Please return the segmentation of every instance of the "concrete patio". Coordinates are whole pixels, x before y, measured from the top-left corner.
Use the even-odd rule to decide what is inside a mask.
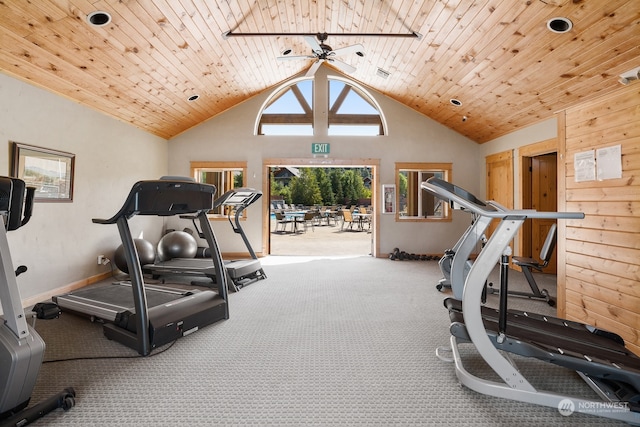
[[[336,225],[308,226],[306,232],[291,233],[291,223],[287,228],[287,232],[275,232],[276,222],[273,218],[270,225],[271,255],[290,255],[323,256],[368,255],[372,254],[372,233],[365,227],[365,231],[351,231],[346,228],[342,232],[340,222]],[[300,225],[298,229],[304,229]]]

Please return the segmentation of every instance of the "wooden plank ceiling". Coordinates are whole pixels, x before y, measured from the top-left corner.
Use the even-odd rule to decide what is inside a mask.
[[[222,37],[223,32],[244,33],[421,33],[422,39],[372,36],[330,36],[326,43],[335,49],[358,43],[364,45],[365,57],[349,54],[339,58],[358,69],[349,76],[480,143],[553,116],[554,112],[619,87],[618,75],[640,65],[640,1],[634,0],[265,0],[1,0],[0,5],[0,69],[7,74],[40,86],[159,136],[168,139],[311,67],[313,60],[276,61],[286,47],[298,56],[312,53],[302,36]],[[548,20],[559,15],[571,19],[574,28],[566,34],[553,33],[545,27]],[[112,23],[102,27],[88,26],[86,16],[99,9],[112,15]],[[450,103],[452,97],[463,102],[458,108]],[[386,79],[378,75],[378,68],[390,73]],[[186,99],[195,93],[201,97],[193,103]]]

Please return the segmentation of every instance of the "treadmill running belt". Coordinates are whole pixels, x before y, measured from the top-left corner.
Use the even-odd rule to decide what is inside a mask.
[[[135,306],[130,285],[118,283],[111,284],[113,285],[84,289],[64,295],[54,297],[54,301],[64,310],[73,311],[79,313],[91,315],[106,321],[114,321],[118,313],[125,311],[135,312]],[[162,305],[171,302],[188,295],[193,294],[194,291],[187,291],[181,292],[176,290],[166,291],[160,291],[153,288],[146,288],[145,293],[148,307],[153,307]],[[93,310],[86,310],[92,306]]]

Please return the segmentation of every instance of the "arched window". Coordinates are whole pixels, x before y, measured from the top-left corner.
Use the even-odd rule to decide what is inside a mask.
[[[344,81],[329,78],[329,96],[328,135],[358,135],[373,136],[384,135],[384,130],[380,114],[378,108],[371,97],[358,87],[349,84]]]
[[[279,89],[272,95],[263,109],[259,122],[257,133],[259,135],[313,135],[313,80],[307,79]]]
[[[314,129],[326,128],[326,134],[330,136],[346,135],[353,136],[372,136],[385,135],[385,128],[384,121],[377,103],[363,88],[338,77],[329,77],[326,82],[328,86],[328,94],[314,93],[314,79],[301,79],[276,89],[265,103],[257,121],[256,135],[314,135]],[[327,115],[314,118],[314,96],[321,96],[320,102],[327,102]]]

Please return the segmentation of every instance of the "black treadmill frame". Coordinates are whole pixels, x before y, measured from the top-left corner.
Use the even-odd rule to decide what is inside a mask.
[[[229,190],[214,201],[214,208],[221,206],[231,206],[236,208],[227,212],[227,218],[234,232],[241,235],[243,241],[252,259],[226,260],[225,265],[229,288],[235,292],[244,287],[259,280],[266,279],[267,276],[241,225],[240,219],[243,211],[262,197],[262,191],[244,187]],[[183,276],[208,277],[213,283],[218,283],[216,269],[212,269],[209,258],[173,258],[165,261],[144,265],[143,270],[151,273],[154,277],[170,275]],[[185,219],[191,219],[200,238],[205,238],[202,227],[196,223],[196,217],[187,215],[180,215]],[[239,268],[234,268],[235,264]]]
[[[122,243],[130,277],[136,315],[136,342],[135,348],[143,356],[150,354],[152,347],[150,335],[150,323],[142,269],[129,225],[128,220],[135,215],[170,216],[176,215],[195,214],[210,249],[217,276],[218,295],[224,300],[224,320],[229,318],[227,283],[225,269],[220,250],[207,216],[213,206],[216,187],[209,184],[197,183],[189,178],[168,178],[158,180],[138,181],[132,188],[122,208],[110,219],[92,219],[95,224],[117,224]],[[122,341],[126,346],[132,344],[127,336]],[[129,332],[123,330],[123,334]]]

